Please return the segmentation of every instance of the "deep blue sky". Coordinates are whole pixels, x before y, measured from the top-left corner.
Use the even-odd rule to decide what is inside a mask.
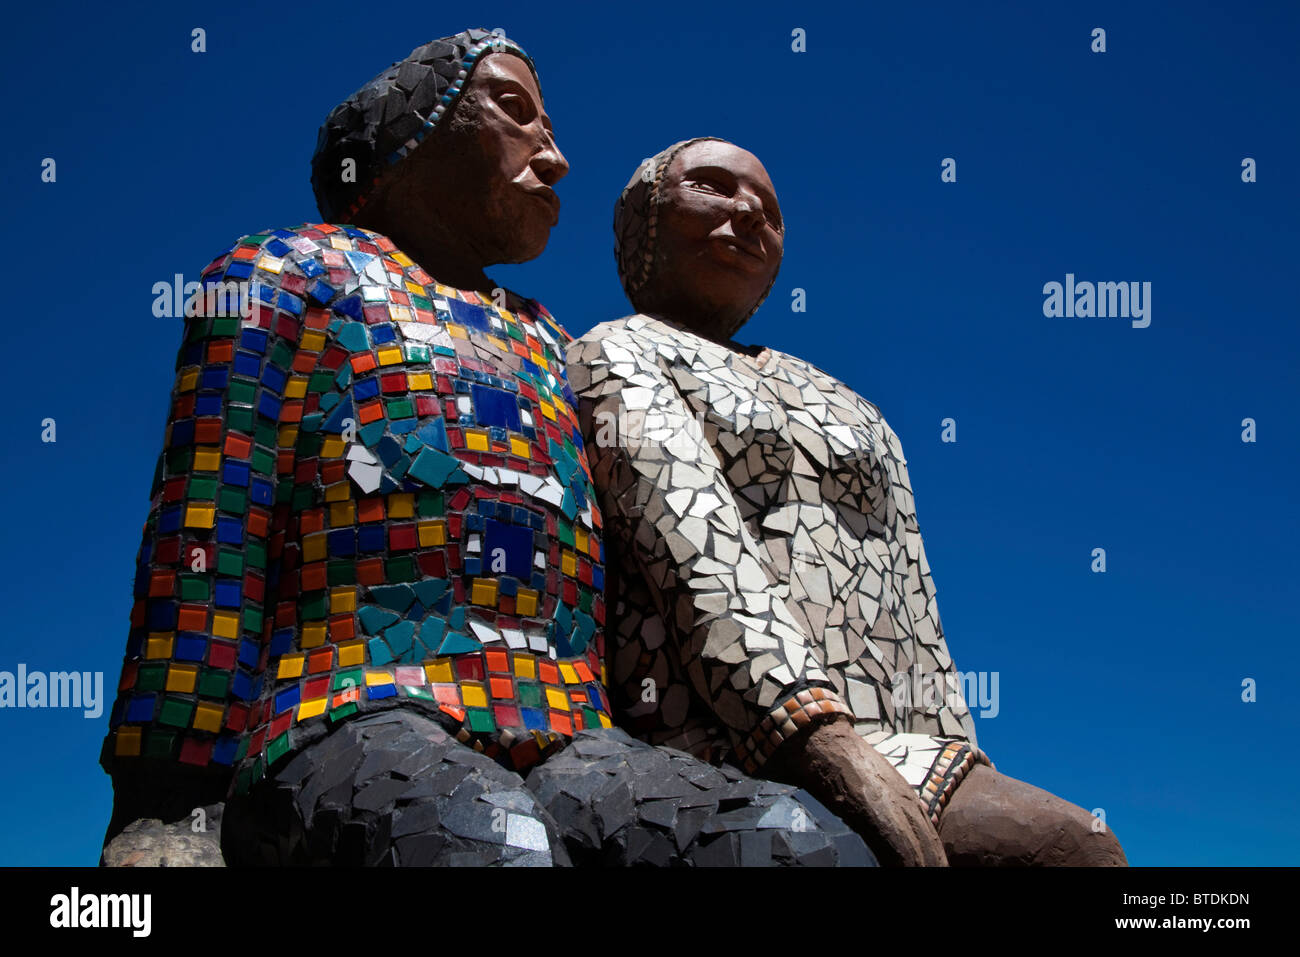
[[[102,670],[108,708],[125,644],[133,563],[171,387],[180,324],[151,315],[152,285],[181,271],[189,278],[240,234],[317,219],[307,166],[321,121],[338,101],[416,45],[470,26],[503,27],[536,58],[550,115],[573,171],[558,187],[565,207],[546,254],[534,263],[489,271],[501,282],[543,301],[574,335],[627,312],[612,259],[611,205],[640,160],[681,137],[718,134],[754,151],[768,166],[788,224],[785,263],[770,300],[739,336],[813,361],[879,405],[904,442],[949,646],[960,669],[1000,673],[1000,714],[977,722],[980,743],[1002,771],[1104,812],[1134,864],[1297,864],[1297,559],[1297,331],[1297,6],[1293,4],[902,4],[850,10],[846,3],[462,4],[444,14],[428,6],[318,2],[259,6],[22,4],[6,15],[4,47],[8,388],[0,669]],[[95,764],[106,723],[70,712],[0,711],[6,781],[0,789],[0,864],[94,864],[111,803],[110,781]],[[1070,272],[1082,280],[1152,282],[1152,322],[1044,318],[1042,285]],[[190,53],[192,27],[206,28],[208,53]],[[791,288],[807,290],[808,313],[790,313]],[[942,158],[957,159],[957,183],[940,183]],[[1107,53],[1090,53],[1090,31],[1107,29]],[[57,183],[40,182],[41,158],[57,160]],[[1093,547],[1107,549],[1107,573],[1089,571]],[[1255,157],[1259,182],[1242,184],[1240,162]],[[942,418],[956,419],[958,442],[940,443]],[[1242,418],[1258,421],[1258,443],[1241,442]],[[57,443],[39,441],[44,417],[57,419]],[[793,28],[807,30],[807,53],[790,51]],[[1258,681],[1258,702],[1241,702],[1246,677]]]

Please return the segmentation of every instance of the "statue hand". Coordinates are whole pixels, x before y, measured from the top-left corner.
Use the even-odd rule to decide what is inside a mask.
[[[917,795],[887,759],[860,737],[847,719],[839,718],[821,723],[785,742],[772,756],[763,772],[771,779],[803,787],[862,837],[883,866],[947,866],[944,848]]]

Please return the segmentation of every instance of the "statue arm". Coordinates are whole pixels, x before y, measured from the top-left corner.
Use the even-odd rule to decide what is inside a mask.
[[[910,681],[905,703],[911,713],[906,724],[912,731],[931,735],[938,739],[961,739],[977,750],[974,724],[963,694],[961,678],[949,653],[937,607],[936,590],[926,556],[905,457],[898,437],[881,415],[879,425],[884,439],[881,460],[887,472],[887,490],[893,501],[894,521],[886,527],[886,535],[892,538],[891,550],[905,555],[906,574],[890,578],[904,593],[897,596],[899,606],[904,608],[922,658],[914,665],[926,678],[920,683],[921,695],[916,694],[915,681]]]
[[[709,704],[730,738],[739,764],[753,774],[781,743],[801,729],[849,713],[810,653],[811,643],[772,586],[761,549],[745,525],[718,458],[673,380],[653,362],[653,347],[596,330],[570,350],[570,380],[580,398],[579,411],[609,533],[626,539],[627,549],[651,591],[698,698]]]
[[[101,762],[114,778],[115,804],[108,839],[136,818],[180,819],[194,808],[224,801],[234,766],[249,747],[247,730],[255,724],[274,606],[278,552],[284,536],[274,534],[279,475],[293,470],[292,423],[301,412],[291,381],[297,326],[292,310],[301,306],[280,295],[277,310],[263,302],[251,318],[242,318],[238,294],[208,303],[186,319],[165,436],[137,562],[129,638]],[[253,266],[269,236],[243,239],[203,270],[203,283],[250,281],[243,291],[259,296]],[[271,299],[271,287],[262,287],[261,295]]]

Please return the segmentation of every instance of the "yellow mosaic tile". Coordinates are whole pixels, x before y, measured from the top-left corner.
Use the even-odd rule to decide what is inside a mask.
[[[204,702],[197,705],[192,723],[194,729],[215,733],[220,731],[224,714],[223,706],[208,702]]]
[[[195,450],[194,461],[194,471],[218,471],[221,463],[221,453],[217,447],[200,446]]]
[[[303,536],[302,545],[302,560],[306,563],[324,560],[328,554],[326,533],[318,532]]]
[[[208,529],[212,528],[215,522],[215,506],[191,504],[186,506],[185,517],[185,527],[190,528]]]
[[[450,659],[443,658],[425,664],[426,675],[431,683],[454,683],[454,674]]]
[[[555,710],[566,711],[566,712],[571,710],[569,701],[567,695],[561,691],[551,688],[546,688],[546,695],[549,707]]]
[[[493,607],[497,604],[498,583],[497,579],[490,579],[474,578],[471,593],[471,600],[473,604]]]
[[[276,674],[277,679],[297,678],[302,675],[306,656],[299,654],[281,656]]]
[[[167,659],[171,657],[174,644],[174,636],[169,633],[156,636],[152,634],[146,639],[146,659]]]
[[[516,610],[519,615],[527,617],[531,617],[537,615],[538,599],[538,592],[531,589],[519,588],[516,598]]]
[[[114,752],[116,756],[139,756],[141,752],[141,742],[142,736],[141,729],[137,727],[122,727],[116,733],[114,743]]]
[[[198,669],[196,665],[172,664],[168,667],[165,687],[165,691],[174,692],[193,693],[197,679]]]
[[[417,527],[419,542],[422,547],[440,546],[446,543],[446,524],[444,520],[432,520],[418,523]]]
[[[302,625],[299,645],[303,648],[315,648],[324,644],[327,637],[327,625],[322,621]]]

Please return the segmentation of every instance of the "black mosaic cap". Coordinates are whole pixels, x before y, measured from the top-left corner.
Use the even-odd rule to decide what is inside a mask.
[[[474,68],[488,53],[507,52],[523,58],[537,80],[532,60],[517,44],[502,35],[471,28],[459,34],[426,43],[375,77],[331,112],[320,129],[312,162],[312,183],[321,216],[326,223],[347,222],[361,208],[383,178],[428,136],[444,115],[450,114]],[[345,160],[354,160],[354,175],[345,178]]]

